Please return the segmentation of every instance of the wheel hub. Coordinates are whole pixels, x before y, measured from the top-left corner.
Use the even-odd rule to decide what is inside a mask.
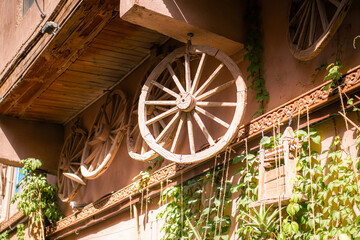
[[[183,93],[180,93],[180,96],[176,99],[176,103],[177,107],[183,111],[188,112],[190,112],[194,108],[196,104],[196,100],[193,95],[187,92]]]

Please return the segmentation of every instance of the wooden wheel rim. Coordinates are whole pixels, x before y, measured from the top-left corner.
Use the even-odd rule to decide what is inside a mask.
[[[102,175],[110,165],[115,156],[124,136],[123,131],[127,106],[127,100],[125,94],[120,90],[116,89],[108,96],[104,104],[102,105],[90,132],[84,148],[81,160],[81,174],[88,179],[94,179]],[[106,121],[108,121],[109,126],[105,125]],[[109,144],[111,145],[109,149]]]
[[[303,19],[304,25],[301,21],[302,26],[302,30],[297,31],[293,34],[291,30],[293,25],[296,24],[295,17],[297,14],[291,17],[291,9],[289,12],[288,41],[290,50],[296,59],[304,61],[309,60],[317,56],[332,38],[340,26],[348,11],[350,7],[352,0],[341,0],[340,2],[333,0],[326,0],[333,4],[337,9],[330,20],[328,21],[326,14],[324,18],[324,12],[318,9],[324,9],[323,4],[324,0],[306,0],[302,2],[299,8],[299,12],[302,11],[304,12],[303,18],[301,18],[302,14],[299,14],[300,19],[299,20]],[[312,44],[305,47],[298,47],[298,43],[295,42],[294,36],[300,41],[299,37],[300,38],[307,38],[308,44],[315,35],[316,27],[320,23],[324,32],[316,38],[312,40]],[[310,22],[310,26],[308,30],[306,30],[309,20]],[[314,18],[315,24],[311,24]],[[299,29],[301,28],[299,25]]]
[[[80,168],[81,156],[86,139],[87,135],[85,131],[80,128],[76,128],[66,139],[64,144],[60,155],[60,159],[58,169],[58,179],[57,177],[58,194],[59,198],[64,202],[70,202],[76,195],[81,186],[81,184],[65,176],[64,173],[69,173],[74,174],[80,177]]]
[[[221,139],[208,148],[189,154],[179,154],[169,151],[159,144],[157,142],[146,124],[147,120],[146,108],[145,103],[147,99],[151,86],[167,66],[173,60],[186,54],[186,47],[184,47],[177,49],[162,60],[151,73],[144,85],[139,100],[138,112],[140,132],[144,139],[151,148],[166,159],[180,163],[191,163],[203,161],[212,157],[225,148],[229,144],[236,134],[242,121],[246,104],[246,87],[241,73],[237,65],[225,54],[214,47],[198,45],[189,47],[189,52],[192,54],[204,54],[215,58],[221,62],[230,72],[234,80],[236,88],[236,102],[234,115],[228,129]],[[186,106],[191,112],[198,102],[193,107],[191,98],[184,95],[184,101],[188,102]],[[195,88],[193,92],[202,87]],[[189,83],[189,89],[192,87]]]
[[[137,110],[138,101],[135,101],[133,105],[129,114],[128,128],[127,131],[127,145],[128,153],[131,158],[135,160],[142,161],[149,161],[156,158],[158,155],[156,152],[151,149],[150,150],[143,153],[141,153],[141,147],[140,150],[139,148],[140,152],[135,147],[137,140],[138,137],[142,138],[141,137],[140,130],[139,131],[138,123],[135,124],[134,119],[137,123],[137,114],[133,113]],[[134,133],[138,132],[138,136],[134,137]],[[144,144],[143,142],[142,145]]]

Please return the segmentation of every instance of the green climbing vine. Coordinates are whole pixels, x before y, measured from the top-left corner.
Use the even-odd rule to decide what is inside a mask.
[[[332,80],[329,84],[325,85],[324,90],[328,90],[331,87],[335,87],[339,85],[341,79],[343,74],[339,71],[343,66],[340,59],[336,59],[334,63],[329,64],[326,68],[326,69],[328,72],[328,74],[324,77],[324,81]]]
[[[161,230],[164,234],[163,239],[199,239],[200,235],[203,240],[208,239],[225,240],[229,239],[228,232],[231,224],[230,215],[230,209],[232,186],[230,181],[224,181],[224,171],[223,166],[217,168],[213,176],[213,169],[202,175],[186,181],[182,185],[178,185],[167,188],[162,194],[159,204],[167,204],[164,210],[158,214],[158,218],[164,218],[165,222]]]
[[[294,181],[295,187],[289,203],[285,208],[287,213],[282,218],[281,229],[279,222],[280,218],[278,207],[271,207],[249,208],[250,203],[257,201],[258,163],[256,154],[252,153],[240,155],[234,159],[238,162],[243,162],[242,167],[235,173],[240,175],[240,184],[236,185],[236,190],[240,192],[237,201],[237,220],[239,224],[237,231],[238,239],[289,239],[293,240],[307,239],[311,240],[316,239],[360,239],[358,235],[360,231],[360,219],[359,212],[360,198],[358,180],[359,182],[358,172],[360,168],[360,164],[350,157],[349,150],[342,147],[341,138],[337,135],[328,150],[322,152],[326,159],[320,159],[320,154],[314,150],[318,148],[321,141],[320,135],[313,128],[309,131],[299,130],[294,133],[302,145],[297,149],[296,158],[298,175]],[[263,148],[271,148],[281,143],[281,137],[279,134],[276,138],[270,137],[264,137],[260,142]],[[358,151],[360,146],[360,135],[356,140]]]
[[[249,7],[248,5],[247,10],[245,16],[245,21],[248,27],[246,40],[244,44],[244,47],[247,52],[244,56],[244,60],[248,60],[250,64],[247,69],[248,75],[247,79],[251,79],[251,84],[248,88],[255,90],[256,94],[256,101],[261,104],[254,116],[262,114],[265,110],[265,105],[269,98],[269,94],[266,88],[265,84],[265,80],[262,73],[263,69],[262,60],[262,54],[263,48],[261,42],[262,34],[260,28],[260,21],[259,16],[260,8],[257,1],[248,1]]]

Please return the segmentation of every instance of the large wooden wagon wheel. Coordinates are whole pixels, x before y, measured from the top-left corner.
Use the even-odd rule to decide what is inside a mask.
[[[202,161],[212,157],[225,148],[231,141],[236,134],[242,120],[246,101],[246,87],[238,67],[229,57],[217,49],[207,46],[190,46],[177,49],[162,60],[154,69],[143,86],[138,108],[140,132],[147,144],[155,151],[166,159],[180,163],[190,163]],[[161,80],[168,74],[172,76],[167,85],[161,84]],[[166,123],[158,135],[156,130],[160,122]],[[159,91],[164,95],[156,97]],[[178,71],[174,71],[175,66],[178,66]],[[148,113],[156,113],[151,115]]]
[[[64,202],[69,202],[74,198],[82,184],[85,185],[85,183],[81,175],[80,171],[81,157],[86,139],[87,139],[87,133],[82,129],[76,126],[74,126],[70,135],[66,139],[64,144],[60,155],[60,159],[58,169],[58,176],[57,180],[58,190],[58,195],[60,199]]]
[[[105,172],[111,163],[124,137],[125,119],[127,107],[127,100],[124,93],[120,90],[116,89],[108,95],[105,102],[102,106],[91,129],[83,151],[81,162],[81,172],[84,177],[88,179],[95,179]]]
[[[323,49],[333,36],[341,24],[349,9],[351,4],[351,0],[292,0],[289,15],[289,23],[288,40],[290,48],[295,58],[305,61],[313,58],[319,54],[322,49]]]

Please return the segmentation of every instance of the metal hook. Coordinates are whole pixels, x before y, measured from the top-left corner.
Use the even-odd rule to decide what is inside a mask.
[[[292,122],[293,114],[291,112],[290,115],[288,126],[290,127],[290,126]]]
[[[187,36],[186,50],[186,54],[190,55],[189,54],[191,45],[192,45],[191,38],[195,35],[192,33],[188,33]]]
[[[264,134],[263,129],[261,129],[262,137],[264,137]]]

